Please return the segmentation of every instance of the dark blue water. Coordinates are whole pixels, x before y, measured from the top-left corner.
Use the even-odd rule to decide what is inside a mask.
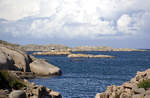
[[[65,56],[35,56],[38,58],[43,58],[47,60],[49,62],[61,68],[62,72],[63,72],[62,76],[53,77],[45,78],[38,78],[31,80],[30,81],[34,82],[39,85],[43,85],[61,93],[63,97],[64,98],[93,98],[97,94],[96,93],[105,91],[106,87],[113,84],[118,85],[122,84],[123,82],[128,81],[133,77],[135,76],[137,71],[141,71],[145,70],[150,67],[150,51],[146,51],[144,52],[77,52],[77,53],[98,54],[104,54],[109,55],[116,56],[116,58],[68,58]]]

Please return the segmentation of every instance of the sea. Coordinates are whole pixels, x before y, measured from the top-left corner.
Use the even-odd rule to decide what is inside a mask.
[[[132,52],[106,52],[98,51],[78,52],[72,52],[75,53],[92,54],[96,55],[100,54],[104,55],[108,55],[115,56],[115,58],[69,58],[66,56],[36,56],[34,57],[45,59],[50,63],[60,68],[62,72],[62,76],[58,76],[39,78],[31,79],[28,81],[34,82],[38,85],[43,85],[55,91],[60,92],[63,98],[94,98],[97,92],[98,93],[103,92],[106,90],[107,86],[114,85],[118,85],[118,86],[125,82],[130,81],[131,78],[135,77],[137,71],[143,71],[149,68],[150,68],[150,50],[146,50],[148,51]],[[29,55],[33,52],[28,52]]]

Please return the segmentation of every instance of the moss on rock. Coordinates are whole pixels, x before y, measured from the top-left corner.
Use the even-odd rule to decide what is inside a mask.
[[[1,83],[0,89],[6,88],[9,89],[13,88],[14,89],[19,89],[26,86],[23,82],[14,76],[8,71],[4,70],[3,70],[1,71],[0,72],[0,85]]]
[[[146,79],[148,80],[144,80],[138,83],[138,87],[140,88],[144,88],[145,89],[150,88],[150,79]]]

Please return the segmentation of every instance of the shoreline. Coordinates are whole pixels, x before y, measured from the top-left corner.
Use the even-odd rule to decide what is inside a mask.
[[[137,71],[136,76],[130,79],[130,81],[124,82],[122,85],[118,86],[114,85],[108,86],[104,92],[98,93],[96,94],[95,98],[150,98],[150,68],[146,70],[141,72]]]
[[[0,45],[0,82],[4,84],[2,88],[0,90],[0,97],[2,97],[6,94],[7,95],[3,98],[41,98],[62,98],[61,94],[57,92],[43,86],[37,85],[34,84],[36,83],[31,83],[26,79],[32,78],[36,78],[38,75],[39,77],[48,76],[60,75],[62,74],[60,68],[56,67],[56,66],[51,64],[47,62],[43,59],[38,59],[32,56],[27,54],[19,48],[10,43],[5,44],[7,45],[1,44]],[[21,87],[22,84],[22,86],[24,85],[26,87]],[[15,87],[19,87],[20,85],[20,89]],[[18,96],[24,96],[22,97],[16,97]]]

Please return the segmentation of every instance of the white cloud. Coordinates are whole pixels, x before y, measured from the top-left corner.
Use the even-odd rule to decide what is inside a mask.
[[[7,19],[8,23],[1,24],[5,30],[5,31],[10,32],[14,36],[29,36],[29,35],[33,37],[42,37],[46,36],[52,38],[58,37],[61,38],[73,38],[77,37],[94,38],[98,38],[102,36],[114,36],[120,34],[124,36],[132,34],[138,34],[145,31],[146,30],[148,31],[149,29],[147,25],[149,25],[150,15],[150,0],[0,0],[0,18]],[[14,22],[14,23],[9,22],[11,20],[15,21]],[[7,27],[4,26],[5,24]],[[17,21],[20,20],[22,21]]]
[[[38,0],[31,0],[33,1],[29,0],[0,0],[0,18],[3,18],[9,20],[16,20],[21,19],[25,17],[31,16],[37,14],[38,14],[39,11]]]
[[[133,19],[129,16],[127,15],[123,15],[118,19],[117,23],[118,29],[120,32],[129,33],[130,33],[130,28],[132,20]]]

